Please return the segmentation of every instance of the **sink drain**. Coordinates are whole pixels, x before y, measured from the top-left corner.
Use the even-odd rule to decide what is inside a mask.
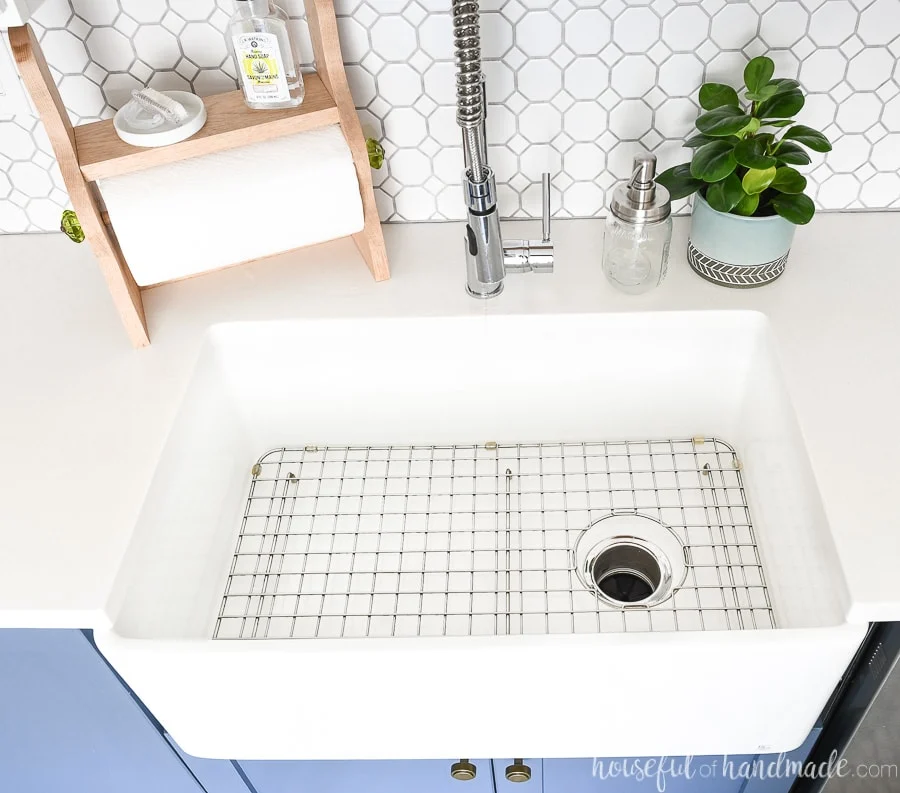
[[[663,573],[659,560],[653,552],[634,541],[622,540],[610,545],[596,555],[590,563],[591,578],[599,591],[609,599],[621,603],[639,603],[645,601],[657,592],[663,580]]]
[[[686,573],[684,548],[680,541],[668,527],[648,516],[632,513],[607,516],[597,521],[581,533],[574,547],[576,573],[586,589],[593,591],[604,604],[618,608],[654,606],[667,599],[682,582]]]

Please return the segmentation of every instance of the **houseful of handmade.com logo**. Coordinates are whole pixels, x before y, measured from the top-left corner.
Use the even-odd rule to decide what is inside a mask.
[[[724,779],[737,780],[760,779],[828,778],[837,777],[897,779],[900,774],[898,764],[866,764],[852,765],[834,751],[827,761],[815,763],[795,760],[784,754],[760,756],[749,760],[742,757],[720,756],[684,757],[594,758],[592,770],[593,776],[602,781],[626,777],[638,783],[646,783],[647,789],[665,793],[670,782],[679,779]]]

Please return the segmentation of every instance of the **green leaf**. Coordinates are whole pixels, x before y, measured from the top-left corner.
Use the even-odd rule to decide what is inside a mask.
[[[691,175],[695,178],[711,183],[719,181],[725,178],[735,170],[737,164],[734,155],[734,145],[728,141],[721,141],[717,140],[698,148],[695,152],[690,168]]]
[[[737,93],[733,88],[727,85],[718,83],[707,83],[701,86],[699,93],[699,102],[702,108],[708,111],[715,109],[722,106],[727,106],[740,107],[740,102]]]
[[[807,152],[798,145],[789,141],[780,144],[774,155],[781,163],[796,165],[805,165],[810,163],[811,159]]]
[[[780,78],[771,80],[768,87],[774,87],[775,89],[773,96],[795,90],[800,88],[800,85],[798,81],[793,79]]]
[[[764,88],[771,79],[774,73],[775,65],[771,58],[765,56],[761,56],[752,59],[745,68],[744,73],[744,82],[749,92],[758,93]]]
[[[751,168],[744,176],[742,180],[742,187],[747,194],[758,194],[764,191],[771,183],[775,177],[777,168],[773,166],[765,169],[759,169]]]
[[[758,194],[745,194],[744,198],[736,204],[732,211],[736,214],[747,216],[752,216],[758,207],[760,198]]]
[[[738,137],[742,137],[748,134],[752,134],[758,131],[761,125],[760,120],[756,118],[751,118],[749,123],[741,130],[737,134]]]
[[[765,101],[779,95],[795,91],[801,87],[797,80],[779,78],[771,80],[760,92],[747,92],[746,97],[753,101]]]
[[[716,139],[712,137],[701,134],[697,134],[688,138],[683,144],[684,147],[691,148],[697,148]]]
[[[763,126],[779,127],[783,127],[788,126],[794,123],[793,119],[780,119],[778,120],[764,120],[762,123]]]
[[[777,87],[771,84],[767,84],[759,92],[753,92],[749,91],[744,94],[746,98],[751,101],[760,102],[764,101],[776,95],[777,91]]]
[[[732,173],[724,179],[709,186],[706,193],[706,200],[713,209],[726,213],[731,211],[745,196],[740,180],[736,174]]]
[[[814,202],[804,194],[792,195],[782,194],[773,198],[771,203],[776,212],[791,223],[798,225],[804,225],[811,220],[815,212]]]
[[[750,122],[751,117],[744,114],[741,109],[730,106],[721,106],[700,116],[696,122],[696,126],[701,132],[714,137],[724,137],[736,134]]]
[[[783,141],[793,140],[806,146],[816,152],[825,153],[832,150],[832,146],[824,134],[804,125],[798,124],[788,129],[782,138]]]
[[[656,181],[669,191],[672,200],[683,198],[694,193],[705,184],[702,180],[692,177],[690,164],[682,164],[668,169],[657,175]]]
[[[794,90],[777,95],[761,104],[757,110],[757,116],[762,119],[780,119],[793,117],[802,109],[805,103],[805,98],[801,91]]]
[[[736,145],[734,150],[735,158],[739,164],[751,169],[765,169],[773,167],[777,165],[776,158],[768,154],[766,148],[766,141],[758,137],[753,137],[741,141]]]
[[[776,169],[776,174],[770,186],[772,188],[786,194],[800,194],[805,190],[807,183],[806,178],[793,168],[784,166]]]

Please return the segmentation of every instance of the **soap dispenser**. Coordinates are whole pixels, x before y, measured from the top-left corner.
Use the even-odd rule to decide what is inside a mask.
[[[652,153],[641,153],[634,158],[631,178],[615,187],[607,216],[604,238],[603,268],[609,282],[621,291],[631,294],[639,294],[650,290],[662,282],[666,274],[672,230],[671,203],[669,194],[665,187],[655,182],[657,158]]]
[[[272,109],[296,107],[302,103],[305,93],[304,83],[291,38],[287,13],[272,0],[235,0],[236,11],[229,24],[228,36],[245,102],[252,109]]]

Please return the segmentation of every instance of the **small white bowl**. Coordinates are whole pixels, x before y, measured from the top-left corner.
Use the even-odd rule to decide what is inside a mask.
[[[125,112],[126,105],[119,109],[113,119],[114,127],[119,137],[125,142],[138,147],[160,147],[170,145],[185,140],[198,132],[207,121],[207,112],[202,99],[193,93],[177,90],[161,91],[161,93],[182,104],[188,110],[188,116],[179,126],[167,121],[151,129],[141,129],[131,125]]]

